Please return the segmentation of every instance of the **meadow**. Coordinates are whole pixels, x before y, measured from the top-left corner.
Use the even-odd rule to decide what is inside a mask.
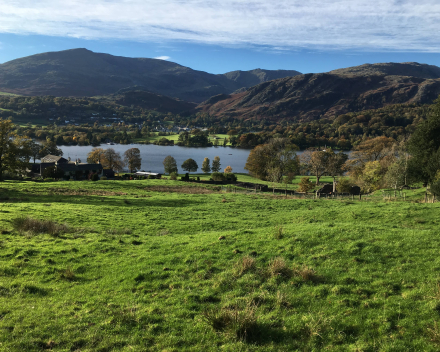
[[[50,182],[8,181],[0,183],[0,351],[303,351],[438,351],[440,347],[440,308],[439,205],[415,202],[423,198],[423,191],[412,191],[410,201],[384,201],[380,195],[367,201],[316,199],[298,199],[268,194],[222,193],[220,186],[167,180],[109,181]]]

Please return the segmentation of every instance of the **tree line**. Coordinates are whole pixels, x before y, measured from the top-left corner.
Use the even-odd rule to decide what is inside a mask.
[[[337,177],[345,174],[349,175],[338,182],[337,191],[346,192],[354,185],[359,186],[363,192],[368,193],[383,188],[400,188],[420,182],[425,186],[430,187],[431,192],[436,195],[440,195],[440,99],[437,99],[426,119],[420,122],[410,137],[395,138],[382,136],[372,138],[366,138],[356,145],[349,158],[347,154],[328,148],[321,150],[307,150],[299,157],[296,152],[300,149],[288,139],[282,138],[271,139],[266,143],[256,146],[250,153],[245,168],[253,175],[263,180],[278,182],[290,182],[295,175],[315,175],[317,185],[322,176],[332,176],[335,182]],[[301,179],[305,190],[315,187]]]

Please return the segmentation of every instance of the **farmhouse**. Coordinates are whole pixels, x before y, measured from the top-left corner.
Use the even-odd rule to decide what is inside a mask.
[[[43,175],[44,169],[50,167],[55,166],[60,169],[64,172],[64,177],[68,177],[72,179],[82,179],[87,178],[89,174],[97,173],[100,178],[103,174],[103,166],[99,163],[97,164],[81,163],[79,159],[75,161],[71,161],[70,158],[66,159],[62,157],[58,156],[51,155],[47,155],[41,159],[40,170],[40,175]]]

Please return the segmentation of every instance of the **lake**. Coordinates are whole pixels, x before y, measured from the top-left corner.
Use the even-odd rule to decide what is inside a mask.
[[[162,173],[164,172],[163,163],[164,158],[169,155],[175,158],[180,173],[183,173],[181,166],[186,159],[191,158],[195,160],[199,167],[198,172],[202,172],[200,168],[205,157],[209,157],[211,164],[215,156],[219,156],[222,170],[228,166],[232,166],[233,172],[243,173],[247,172],[244,167],[249,154],[251,150],[226,147],[218,147],[196,148],[173,146],[159,146],[151,144],[146,145],[140,144],[118,145],[120,144],[110,145],[104,144],[98,147],[104,149],[112,148],[123,157],[123,153],[130,148],[138,148],[141,154],[142,162],[141,170]],[[92,150],[93,146],[61,146],[59,147],[63,152],[63,157],[69,157],[73,160],[79,158],[82,162],[86,162],[88,153]]]

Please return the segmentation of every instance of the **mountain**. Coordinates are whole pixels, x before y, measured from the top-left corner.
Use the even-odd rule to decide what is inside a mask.
[[[368,64],[335,70],[328,72],[332,74],[343,75],[383,75],[387,75],[408,76],[429,79],[435,79],[440,78],[440,68],[434,65],[420,64],[416,62],[407,62],[403,63],[388,63]]]
[[[225,77],[239,84],[241,88],[251,87],[261,83],[276,79],[288,77],[291,77],[302,74],[300,72],[292,70],[272,70],[254,69],[256,70],[244,71],[232,71],[224,74]]]
[[[118,104],[126,106],[137,106],[149,110],[153,110],[164,113],[170,112],[174,114],[190,114],[195,112],[197,104],[175,99],[165,96],[160,95],[142,90],[130,89],[128,90],[122,90],[115,94],[110,96],[111,100]]]
[[[324,117],[331,118],[344,113],[371,109],[375,109],[394,104],[415,103],[423,104],[432,102],[440,93],[440,68],[416,63],[392,64],[385,64],[365,65],[323,73],[298,75],[294,77],[278,79],[260,84],[240,93],[213,97],[199,105],[199,109],[215,116],[227,116],[247,119],[249,118],[278,120],[284,117],[293,121],[310,121]]]
[[[129,58],[100,53],[95,53],[86,49],[73,49],[57,52],[48,52],[10,61],[0,65],[0,91],[26,95],[83,96],[92,96],[112,94],[122,89],[135,86],[147,91],[188,101],[201,102],[214,95],[221,94],[229,94],[241,88],[250,86],[284,74],[296,73],[296,71],[272,71],[259,70],[229,73],[217,75],[191,69],[172,62],[162,60],[145,58]]]

